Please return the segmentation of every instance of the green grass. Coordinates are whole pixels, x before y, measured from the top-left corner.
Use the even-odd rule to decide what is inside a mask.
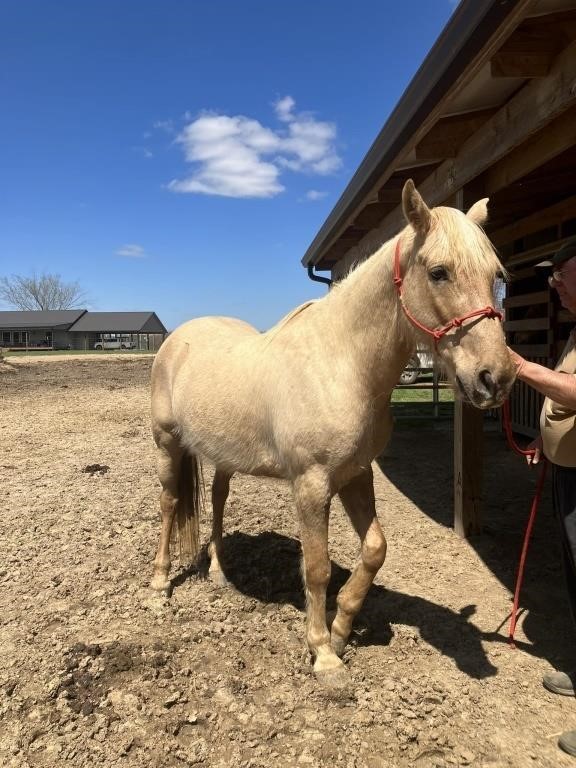
[[[393,391],[391,401],[392,403],[411,402],[433,402],[433,389],[422,389],[403,387],[398,387]],[[441,388],[438,393],[438,398],[440,402],[454,402],[454,392],[449,388]]]
[[[443,423],[452,419],[454,406],[454,393],[450,387],[441,387],[438,391],[438,404],[434,408],[433,392],[432,388],[404,387],[400,386],[393,390],[391,401],[393,414],[396,420],[400,420],[412,426],[430,424],[431,419],[439,423]],[[421,376],[420,383],[432,384],[432,378],[427,379]]]

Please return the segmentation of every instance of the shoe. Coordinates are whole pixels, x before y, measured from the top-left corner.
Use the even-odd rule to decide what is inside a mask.
[[[567,731],[561,734],[559,738],[558,743],[559,747],[569,754],[576,757],[576,730],[570,730],[572,731]]]
[[[575,692],[573,680],[575,676],[573,672],[569,674],[559,671],[553,671],[545,674],[542,681],[545,688],[554,693],[569,696],[574,696]]]

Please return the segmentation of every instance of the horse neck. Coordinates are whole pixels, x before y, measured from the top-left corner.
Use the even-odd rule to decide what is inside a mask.
[[[401,311],[400,304],[393,281],[394,273],[394,251],[396,239],[386,243],[374,254],[359,266],[334,288],[326,298],[326,307],[331,317],[333,329],[346,354],[352,355],[365,376],[371,377],[376,388],[380,386],[383,378],[395,382],[405,364],[414,343],[414,334]]]

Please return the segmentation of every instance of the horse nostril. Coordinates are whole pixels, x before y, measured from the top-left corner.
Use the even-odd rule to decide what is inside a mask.
[[[497,385],[489,370],[485,369],[479,373],[479,378],[481,383],[488,393],[492,396],[496,395],[497,389]]]

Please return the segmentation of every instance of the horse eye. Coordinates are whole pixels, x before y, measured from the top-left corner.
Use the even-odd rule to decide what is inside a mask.
[[[445,267],[434,267],[429,271],[429,275],[430,279],[434,282],[440,282],[448,280],[448,273]]]

